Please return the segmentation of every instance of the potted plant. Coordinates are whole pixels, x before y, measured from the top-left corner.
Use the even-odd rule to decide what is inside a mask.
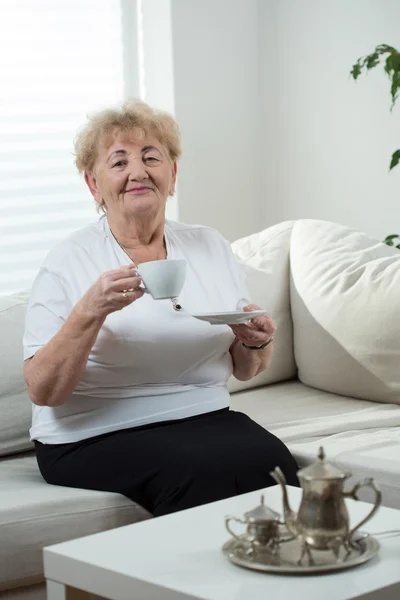
[[[400,93],[400,54],[398,50],[393,47],[386,44],[379,44],[372,53],[364,57],[359,58],[353,66],[351,74],[355,81],[360,76],[362,72],[367,72],[374,68],[382,62],[384,70],[388,76],[391,83],[391,87],[390,91],[392,100],[390,109],[392,112]],[[400,249],[400,234],[391,234],[385,238],[384,243],[390,246],[395,246]],[[392,155],[389,167],[389,172],[400,163],[400,149],[397,149]]]

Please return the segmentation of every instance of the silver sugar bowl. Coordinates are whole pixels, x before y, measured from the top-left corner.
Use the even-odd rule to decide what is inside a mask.
[[[264,504],[264,495],[262,495],[260,505],[244,514],[243,518],[239,518],[234,516],[225,516],[225,527],[231,535],[242,544],[248,545],[248,554],[257,549],[268,549],[275,553],[280,544],[279,533],[279,526],[282,525],[279,514]],[[233,521],[247,526],[246,532],[240,535],[236,534],[231,528],[229,523]]]

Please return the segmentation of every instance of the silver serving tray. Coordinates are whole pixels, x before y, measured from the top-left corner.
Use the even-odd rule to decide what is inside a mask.
[[[347,557],[345,550],[341,549],[338,561],[332,551],[326,550],[322,551],[312,550],[312,555],[316,564],[309,565],[306,556],[303,560],[303,564],[298,565],[298,560],[301,554],[301,549],[299,540],[295,538],[281,544],[276,554],[264,549],[248,553],[249,545],[233,538],[226,542],[222,549],[232,563],[241,567],[258,571],[277,574],[322,574],[351,568],[362,564],[373,558],[378,552],[380,547],[379,542],[372,536],[368,535],[353,542],[353,546]]]

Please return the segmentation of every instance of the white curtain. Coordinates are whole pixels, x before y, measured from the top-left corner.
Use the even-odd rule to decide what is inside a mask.
[[[92,199],[74,165],[73,140],[78,128],[84,123],[88,112],[119,103],[132,88],[132,82],[127,82],[127,50],[125,42],[136,38],[136,31],[129,37],[129,28],[135,28],[133,2],[118,0],[0,0],[0,294],[29,289],[41,262],[51,247],[70,232],[98,218]],[[134,65],[134,58],[130,54],[128,64]],[[129,23],[124,22],[129,15]]]

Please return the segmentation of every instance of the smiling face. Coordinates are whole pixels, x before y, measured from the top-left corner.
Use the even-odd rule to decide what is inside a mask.
[[[93,196],[99,205],[105,205],[109,217],[122,217],[128,220],[142,218],[154,219],[165,212],[166,201],[169,194],[173,193],[175,183],[177,167],[171,160],[167,151],[157,138],[150,135],[141,136],[119,132],[112,138],[111,143],[102,145],[99,149],[96,162],[92,174],[85,173],[85,179]]]

